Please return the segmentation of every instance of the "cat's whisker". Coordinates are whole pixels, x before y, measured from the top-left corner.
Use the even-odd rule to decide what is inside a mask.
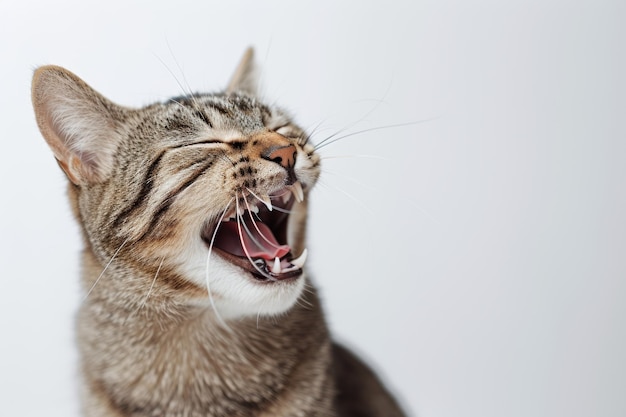
[[[174,79],[176,83],[182,91],[184,95],[192,97],[192,98],[193,99],[195,104],[195,100],[191,91],[187,91],[176,75],[171,69],[165,62],[163,59],[158,56],[159,55],[154,54],[157,59],[161,63]],[[171,99],[170,99],[170,101],[175,101]]]
[[[302,307],[307,310],[312,310],[314,307],[312,303],[302,297],[299,297],[296,301],[296,303]],[[308,291],[312,293],[310,290]]]
[[[157,279],[159,273],[162,267],[165,258],[163,257],[158,267],[153,279],[150,287],[144,299],[143,299],[136,312],[137,312],[142,309],[145,305],[151,294]]]
[[[260,196],[253,192],[250,188],[246,188],[247,191],[265,205],[269,211],[272,211],[274,207],[273,206],[271,202],[271,198],[268,195]]]
[[[170,71],[186,97],[190,98],[195,108],[198,109],[201,107],[201,103],[197,99],[196,94],[194,94],[192,89],[189,84],[185,74],[179,62],[174,53],[168,40],[166,38],[166,43],[171,56],[184,82],[184,87],[182,84],[174,74]]]
[[[374,212],[362,201],[352,195],[340,187],[334,184],[328,184],[320,178],[319,181],[318,179],[320,185],[330,188],[333,188],[334,190],[339,192],[358,204],[359,205],[369,214],[373,216]]]
[[[246,188],[247,191],[265,205],[270,211],[275,210],[284,213],[290,214],[293,212],[284,208],[272,205],[270,196],[261,197],[248,188]],[[275,195],[274,197],[281,197],[291,192],[286,189],[283,193]]]
[[[237,164],[231,159],[223,149],[219,149],[220,153],[217,156],[221,158],[230,164],[234,167],[236,167]]]
[[[248,210],[249,216],[251,220],[253,225],[260,236],[270,245],[275,248],[279,248],[279,246],[275,244],[266,237],[260,230],[254,218],[253,213],[245,195],[243,195],[243,198]],[[258,244],[250,232],[246,226],[246,229],[251,238]],[[244,225],[245,227],[245,222]]]
[[[130,239],[130,237],[128,237],[120,246],[115,252],[102,271],[91,287],[83,298],[84,302],[89,296],[105,273],[121,250]]]
[[[185,108],[185,106],[180,102],[173,98],[168,98],[168,101],[174,103],[180,107],[181,108]]]
[[[261,247],[262,245],[256,238],[252,232],[247,225],[244,218],[245,213],[237,216],[241,218],[242,225],[246,232],[246,233],[250,238],[257,246]],[[258,231],[258,227],[256,227],[256,224],[253,219],[253,223],[255,224],[255,227]]]
[[[321,142],[314,146],[315,151],[316,150],[324,146],[329,141],[333,142],[337,140],[331,140],[336,136],[352,128],[357,125],[363,121],[368,117],[383,103],[389,92],[391,88],[391,82],[387,88],[387,89],[380,100],[376,100],[374,106],[362,116],[359,119],[321,141]]]
[[[308,127],[305,131],[308,131],[303,138],[303,141],[298,143],[301,145],[308,143],[311,139],[318,131],[321,127],[327,120],[327,118],[320,121],[309,131]]]
[[[280,207],[274,207],[275,210],[279,212],[290,214],[294,213],[293,212],[292,210],[288,210]]]
[[[430,118],[411,122],[386,125],[365,129],[353,132],[337,137],[332,136],[325,139],[321,142],[317,144],[314,148],[317,151],[324,147],[350,137],[365,133],[379,130],[390,129],[399,127],[403,127],[415,125],[435,120],[439,118],[439,116]]]
[[[392,84],[390,84],[380,100],[376,100],[374,106],[361,117],[356,121],[326,138],[316,145],[314,148],[316,150],[324,146],[328,143],[336,142],[338,139],[331,140],[338,135],[345,132],[354,127],[360,123],[365,120],[383,103],[389,92]]]
[[[256,322],[256,327],[258,331],[259,329],[259,325],[261,314],[261,309],[259,309],[257,313]]]
[[[337,177],[345,179],[345,180],[353,183],[371,191],[380,192],[380,190],[375,187],[368,184],[362,182],[352,177],[351,177],[324,169],[323,172],[325,175],[329,174]]]
[[[306,282],[303,288],[303,292],[309,293],[310,294],[314,296],[316,295],[316,293],[313,286],[307,283]],[[310,305],[312,305],[311,303],[307,301]]]
[[[225,216],[231,205],[234,198],[230,198],[232,199],[228,202],[216,224],[216,226],[211,238],[208,249],[208,252],[205,270],[205,277],[207,290],[209,301],[214,312],[218,320],[225,328],[230,330],[230,328],[222,318],[218,311],[213,298],[212,292],[210,288],[210,262],[216,236],[219,228]]]
[[[240,240],[243,250],[251,265],[263,276],[273,281],[275,279],[269,275],[259,268],[250,255],[248,250],[244,242],[242,230],[242,223],[244,223],[241,215],[237,214],[237,222],[238,232]],[[237,213],[239,212],[239,203],[238,198],[236,199]]]
[[[389,158],[378,155],[356,154],[352,155],[329,155],[321,156],[320,159],[325,160],[340,159],[361,158],[376,159],[384,161],[390,161],[390,159]]]

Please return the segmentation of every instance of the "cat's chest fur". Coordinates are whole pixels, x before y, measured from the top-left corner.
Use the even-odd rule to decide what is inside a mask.
[[[334,386],[328,336],[315,294],[310,294],[301,301],[308,303],[308,308],[296,306],[278,327],[270,321],[253,318],[230,323],[228,328],[220,326],[211,312],[201,307],[167,306],[167,314],[148,308],[111,314],[111,308],[96,298],[83,307],[78,324],[78,339],[84,350],[82,365],[89,380],[85,381],[90,399],[95,399],[95,408],[100,408],[99,399],[108,397],[117,399],[112,407],[124,415],[202,416],[206,415],[225,416],[265,415],[270,416],[328,416],[335,415],[333,408]]]
[[[217,94],[190,94],[135,110],[112,103],[70,72],[58,67],[43,67],[34,72],[33,100],[38,126],[69,181],[69,199],[84,236],[81,280],[85,295],[78,316],[77,336],[81,358],[83,411],[86,416],[112,417],[133,416],[394,416],[403,414],[373,373],[351,353],[331,342],[316,290],[306,272],[306,225],[309,194],[320,174],[320,158],[306,133],[282,110],[265,104],[256,97],[252,72],[252,52],[248,50],[225,92]]]

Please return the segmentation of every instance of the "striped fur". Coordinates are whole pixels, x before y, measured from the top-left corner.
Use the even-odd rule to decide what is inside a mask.
[[[245,205],[258,196],[269,196],[297,180],[304,190],[304,201],[294,203],[288,222],[287,242],[295,254],[304,251],[308,194],[320,174],[320,160],[304,131],[282,110],[262,104],[253,94],[251,51],[247,53],[224,93],[187,95],[134,110],[110,102],[69,71],[53,66],[38,68],[33,78],[33,102],[38,125],[69,181],[69,198],[84,235],[82,284],[86,296],[79,312],[77,329],[83,380],[83,407],[85,416],[280,416],[401,415],[398,407],[373,375],[358,360],[331,342],[317,295],[305,272],[299,278],[262,283],[220,254],[210,253],[206,237],[228,210]],[[268,149],[294,146],[294,167],[267,157]],[[350,377],[358,374],[361,386],[356,388]],[[358,415],[354,404],[366,411]],[[344,363],[358,364],[348,370]]]

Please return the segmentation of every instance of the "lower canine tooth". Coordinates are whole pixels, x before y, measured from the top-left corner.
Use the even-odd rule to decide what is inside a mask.
[[[290,263],[299,268],[302,269],[306,261],[308,253],[307,249],[305,248],[302,253],[299,257],[290,261]]]
[[[279,258],[277,256],[274,261],[274,263],[271,269],[271,272],[275,274],[280,274],[281,272],[281,262]]]

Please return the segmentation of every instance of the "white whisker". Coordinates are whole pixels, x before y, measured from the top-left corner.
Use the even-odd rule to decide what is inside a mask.
[[[263,276],[271,280],[275,279],[260,269],[253,260],[249,254],[248,250],[244,242],[242,230],[241,225],[242,221],[241,219],[241,215],[237,214],[237,223],[239,236],[242,247],[246,256],[253,267]],[[236,210],[239,214],[239,207],[238,198],[236,198]]]
[[[306,310],[313,310],[313,304],[301,297],[299,297],[296,301],[296,303]]]
[[[174,61],[174,62],[182,77],[186,88],[181,87],[186,95],[192,96],[192,100],[193,98],[192,90],[186,78],[185,74],[180,65],[174,54],[168,39],[165,40],[165,41],[171,56]]]
[[[142,309],[145,305],[154,287],[156,280],[161,269],[164,261],[164,257],[163,257],[155,274],[148,292],[140,305],[137,310],[138,311]]]
[[[262,198],[255,193],[250,189],[246,187],[246,190],[261,202],[265,205],[268,206],[268,210],[269,208],[270,212],[273,207],[271,204],[271,199],[267,198],[270,200],[268,204],[268,202],[267,200]],[[269,204],[269,206],[267,205]]]
[[[323,160],[341,159],[356,158],[363,158],[376,159],[384,161],[390,161],[390,159],[389,158],[377,155],[353,154],[355,155],[327,155],[319,157]]]
[[[399,127],[403,127],[408,126],[415,125],[438,119],[440,117],[434,117],[430,118],[417,121],[394,124],[375,127],[361,130],[353,132],[337,137],[332,136],[325,139],[314,147],[316,151],[324,147],[341,140],[357,135],[368,132]],[[342,133],[341,131],[337,133]]]
[[[347,176],[342,174],[339,174],[325,169],[323,170],[324,174],[328,174],[336,176],[345,179],[345,180],[353,183],[367,189],[374,191],[379,192],[379,189],[370,185],[364,183],[352,177]]]
[[[291,214],[292,212],[293,211],[289,210],[279,207],[272,205],[272,210],[276,210],[283,213]],[[247,191],[261,202],[267,206],[267,202],[254,193],[253,191],[248,188],[246,188]],[[274,195],[274,197],[281,197],[290,191],[285,190],[282,194]]]
[[[86,300],[100,280],[120,251],[130,239],[130,237],[128,237],[120,246],[115,252],[100,274],[86,294],[83,299],[83,301]]]
[[[249,214],[249,216],[256,230],[261,237],[269,244],[275,248],[279,248],[279,246],[270,241],[260,230],[255,220],[252,212],[250,208],[249,204],[244,194],[243,198],[248,210]],[[252,235],[246,226],[246,229],[251,238],[254,239],[258,246],[261,246]],[[245,222],[244,225],[245,227]]]
[[[279,207],[273,207],[273,209],[280,212],[290,214],[294,212],[290,210],[289,210]]]
[[[364,120],[370,115],[383,103],[389,92],[391,88],[391,82],[387,88],[387,89],[383,95],[382,99],[376,101],[375,105],[360,118],[356,121],[342,129],[338,131],[324,139],[319,143],[314,146],[314,149],[317,150],[329,144],[341,139],[342,137],[332,140],[331,139],[355,126]]]
[[[247,225],[243,216],[245,215],[243,214],[241,214],[242,224],[246,232],[246,233],[250,238],[257,246],[261,247],[263,246],[256,238],[253,234],[252,232]]]
[[[230,330],[229,326],[225,322],[222,318],[217,309],[214,301],[210,287],[210,277],[209,273],[210,269],[210,263],[212,251],[214,244],[215,239],[220,225],[224,218],[234,198],[230,198],[232,199],[228,202],[216,224],[216,226],[210,241],[205,271],[206,283],[209,300],[213,310],[215,313],[218,320],[225,328]]]
[[[363,202],[355,197],[351,194],[339,187],[334,184],[328,184],[320,178],[319,183],[319,184],[323,186],[332,188],[339,192],[343,194],[350,199],[355,202],[363,208],[368,214],[373,215],[374,215],[374,212]]]
[[[165,61],[155,54],[155,56],[166,69],[174,79],[182,91],[183,94],[192,97],[192,101],[193,100],[193,96],[191,93],[191,91],[187,91],[183,85],[174,73],[165,62]],[[173,100],[169,99],[171,100],[169,101],[175,101]]]

